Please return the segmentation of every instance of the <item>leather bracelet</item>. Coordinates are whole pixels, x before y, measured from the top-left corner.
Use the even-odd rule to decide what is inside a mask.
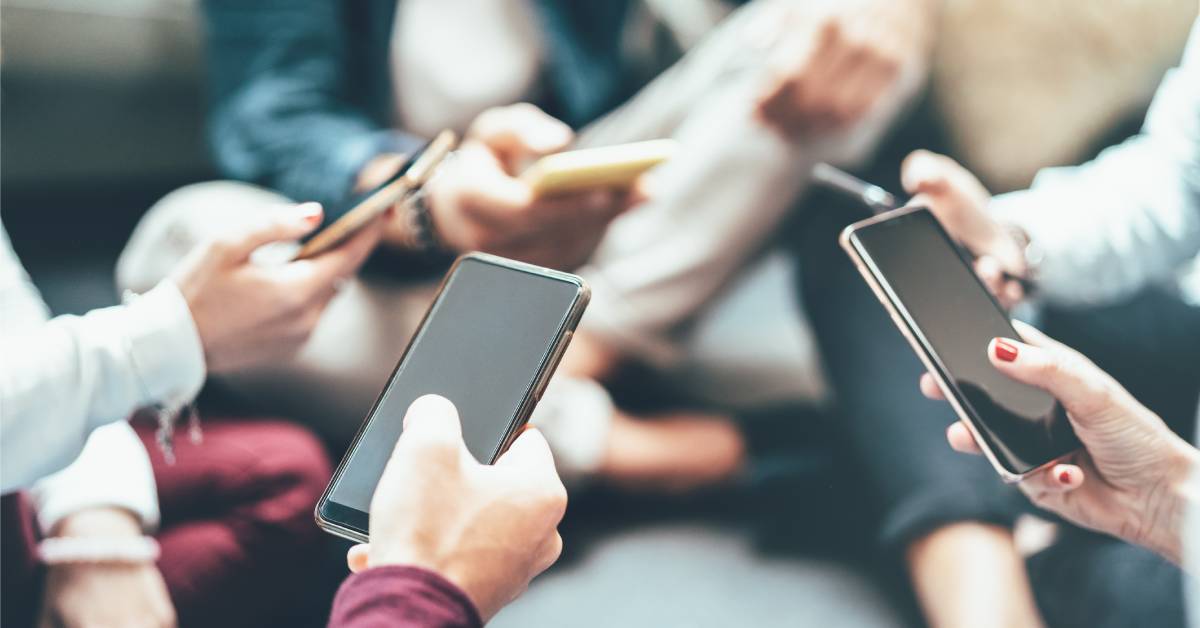
[[[80,564],[138,564],[153,563],[159,558],[161,550],[157,541],[149,536],[132,537],[76,537],[68,536],[45,538],[38,545],[37,552],[41,562],[47,565]]]

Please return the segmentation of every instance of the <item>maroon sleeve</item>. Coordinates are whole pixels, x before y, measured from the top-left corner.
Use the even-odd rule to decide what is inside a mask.
[[[477,610],[467,595],[455,585],[434,572],[410,566],[383,566],[349,576],[342,585],[334,601],[329,628],[481,628],[482,622]]]

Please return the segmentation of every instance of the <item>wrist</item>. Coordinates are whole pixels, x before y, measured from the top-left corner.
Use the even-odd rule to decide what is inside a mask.
[[[1182,559],[1184,533],[1187,519],[1200,505],[1200,488],[1197,484],[1197,475],[1200,471],[1200,452],[1184,440],[1173,435],[1167,453],[1163,458],[1165,466],[1160,486],[1154,487],[1143,501],[1147,505],[1145,515],[1138,520],[1137,528],[1142,531],[1134,541],[1179,564]]]
[[[143,534],[141,521],[134,513],[119,507],[95,507],[80,511],[62,518],[50,532],[50,537],[139,537]]]

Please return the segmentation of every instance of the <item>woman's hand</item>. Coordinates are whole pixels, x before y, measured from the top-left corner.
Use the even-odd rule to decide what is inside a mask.
[[[1046,390],[1063,404],[1084,449],[1022,481],[1021,488],[1038,505],[1079,524],[1150,548],[1179,562],[1181,526],[1189,500],[1193,474],[1200,459],[1195,449],[1172,432],[1159,417],[1136,401],[1123,387],[1079,353],[1051,339],[1030,326],[1018,323],[1018,330],[1028,343],[1012,339],[995,338],[987,348],[989,359],[998,370],[1016,380]],[[951,445],[960,451],[979,453],[979,449],[965,425],[956,422],[947,432]],[[921,380],[922,391],[931,398],[944,398],[932,377],[927,374]]]
[[[561,552],[562,542],[556,528],[565,512],[567,496],[545,439],[536,429],[527,429],[494,465],[478,464],[463,442],[460,419],[453,404],[445,398],[429,395],[416,400],[405,415],[403,432],[372,498],[370,520],[371,544],[352,547],[347,558],[352,572],[385,565],[411,565],[437,572],[463,589],[473,601],[485,622],[527,588],[530,580],[554,563]]]
[[[262,265],[251,262],[251,254],[261,246],[275,242],[297,240],[321,224],[322,212],[320,205],[311,203],[264,213],[260,222],[251,228],[197,247],[171,276],[186,300],[199,333],[209,372],[227,372],[294,355],[309,337],[326,306],[335,295],[340,284],[352,278],[378,242],[382,229],[382,220],[367,227],[333,250],[311,259],[298,260],[278,265]]]
[[[50,566],[48,571],[39,626],[43,628],[57,627],[68,628],[103,626],[162,628],[176,625],[176,616],[162,576],[154,564],[81,563]],[[142,534],[139,523],[129,512],[113,508],[96,508],[67,517],[55,532],[56,535],[77,537],[90,536],[109,538],[124,536],[138,537]]]
[[[457,153],[428,184],[430,213],[439,241],[457,252],[478,250],[560,269],[573,269],[586,261],[606,231],[609,222],[639,199],[626,192],[603,189],[540,198],[516,175],[528,160],[566,149],[574,137],[569,127],[527,103],[486,110],[475,120]]]

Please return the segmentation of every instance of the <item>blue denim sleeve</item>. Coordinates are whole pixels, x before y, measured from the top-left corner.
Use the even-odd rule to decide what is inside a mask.
[[[343,18],[343,4],[337,0],[205,0],[203,4],[212,97],[208,132],[217,165],[226,176],[269,186],[298,201],[320,201],[331,209],[348,196],[360,169],[373,157],[383,152],[409,152],[423,141],[374,119],[352,96],[354,81],[347,56],[347,40],[352,35]]]

